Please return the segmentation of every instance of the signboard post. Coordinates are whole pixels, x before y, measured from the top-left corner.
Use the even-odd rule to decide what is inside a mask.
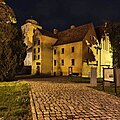
[[[104,83],[107,82],[114,82],[115,84],[115,95],[117,95],[117,90],[116,85],[117,85],[116,81],[116,77],[115,73],[116,73],[115,69],[111,68],[103,68],[103,89],[105,92],[105,87]]]
[[[116,78],[117,86],[120,86],[120,69],[116,68]]]
[[[91,73],[90,82],[91,86],[97,86],[97,69],[95,68],[91,68]]]

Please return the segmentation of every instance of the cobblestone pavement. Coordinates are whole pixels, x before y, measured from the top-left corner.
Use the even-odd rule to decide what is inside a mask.
[[[56,83],[58,82],[52,83],[48,81],[30,81],[31,89],[30,95],[31,97],[30,98],[32,109],[33,120],[120,120],[120,98],[117,97],[112,95],[107,94],[103,92],[98,91],[88,87],[86,87],[86,84],[78,83]]]

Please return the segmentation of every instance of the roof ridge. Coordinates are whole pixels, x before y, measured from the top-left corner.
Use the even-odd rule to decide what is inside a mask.
[[[84,24],[83,24],[79,26],[75,27],[71,29],[71,28],[64,30],[60,32],[57,33],[63,33],[63,32],[75,29],[85,26],[92,24],[94,26],[92,22]]]

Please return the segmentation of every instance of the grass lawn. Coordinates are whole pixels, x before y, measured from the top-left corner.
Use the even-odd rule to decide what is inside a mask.
[[[112,82],[110,86],[106,86],[104,87],[105,91],[103,92],[106,92],[110,94],[115,95],[115,88],[113,83]],[[99,85],[95,87],[91,87],[93,88],[100,91],[103,91],[103,85],[101,84],[97,84]],[[117,96],[120,97],[120,87],[117,87]]]
[[[29,88],[28,84],[24,82],[17,81],[15,82],[0,82],[0,120],[31,120],[30,104],[29,95]]]

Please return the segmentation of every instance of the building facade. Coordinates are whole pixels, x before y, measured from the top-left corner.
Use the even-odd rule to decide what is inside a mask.
[[[53,73],[56,75],[63,75],[67,76],[71,74],[76,75],[78,75],[84,77],[89,77],[91,73],[91,68],[97,68],[97,77],[102,77],[103,75],[103,67],[112,67],[112,58],[111,45],[109,40],[109,36],[104,32],[106,31],[102,30],[98,32],[94,27],[92,23],[84,25],[77,27],[75,27],[71,26],[70,29],[58,33],[58,41],[55,43],[53,53]],[[102,26],[96,29],[101,29]],[[99,33],[102,32],[101,34]]]
[[[57,40],[56,34],[55,36],[53,33],[46,31],[42,29],[36,29],[34,34],[33,41],[33,45],[34,43],[33,47],[32,62],[32,74],[47,74],[51,75],[53,67],[53,46]]]
[[[22,26],[21,27],[23,33],[25,38],[24,41],[24,42],[27,46],[27,53],[26,58],[24,62],[24,66],[32,66],[32,54],[33,40],[34,30],[38,29],[36,28],[42,29],[41,25],[40,27],[38,23],[38,22],[32,19],[27,19],[29,20],[26,20],[25,24]]]
[[[31,40],[29,40],[32,44],[31,51],[32,55],[31,59],[32,63],[32,74],[46,74],[58,76],[78,75],[84,77],[90,77],[91,69],[93,67],[97,68],[97,77],[102,77],[102,71],[103,67],[112,67],[112,56],[111,47],[109,39],[109,37],[106,32],[105,34],[104,27],[105,26],[102,26],[95,28],[93,24],[89,23],[81,26],[75,27],[74,25],[70,26],[70,29],[65,30],[61,32],[58,32],[58,30],[54,29],[54,33],[49,32],[45,30],[41,27],[34,29],[34,32],[32,29],[32,38],[30,32],[28,35],[30,34]]]

